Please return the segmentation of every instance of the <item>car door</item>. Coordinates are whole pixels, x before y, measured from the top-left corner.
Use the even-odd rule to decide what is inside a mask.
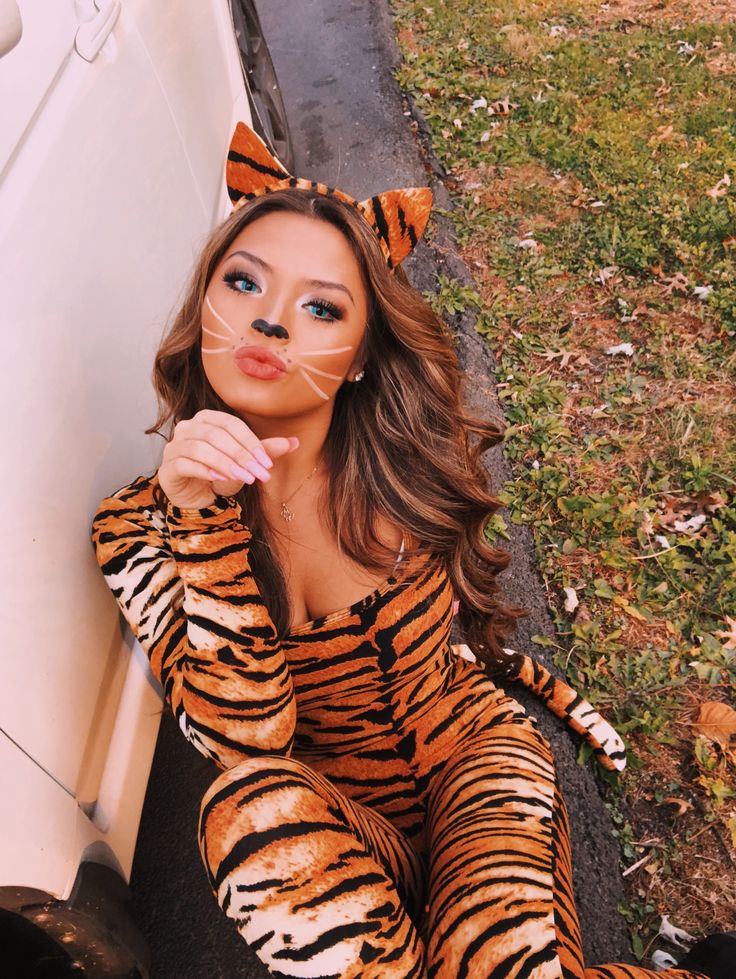
[[[236,120],[250,122],[251,116],[243,78],[243,72],[227,0],[204,2],[200,0],[180,0],[176,3],[152,3],[148,0],[126,0],[126,8],[137,27],[180,133],[205,211],[216,224],[232,209],[222,178],[223,153],[232,135]]]
[[[0,103],[4,108],[0,151],[0,280],[4,333],[0,408],[6,421],[2,489],[4,519],[0,539],[2,650],[0,658],[0,733],[60,788],[79,816],[64,824],[68,849],[79,853],[117,826],[123,807],[129,821],[109,860],[128,874],[154,742],[159,706],[143,656],[136,657],[130,637],[123,640],[115,607],[96,565],[89,540],[90,519],[99,500],[138,474],[155,469],[163,440],[143,433],[157,415],[149,374],[163,324],[180,294],[198,246],[212,225],[212,201],[205,203],[158,75],[128,7],[117,0],[19,0],[24,33],[16,47],[0,59]],[[63,895],[76,860],[61,860],[48,878],[43,834],[53,817],[22,797],[28,785],[6,785],[3,771],[3,796],[20,804],[2,807],[3,865],[28,868],[24,883]],[[128,705],[123,732],[116,723],[123,691],[136,690]],[[120,742],[115,777],[111,779],[108,756],[111,740]],[[162,0],[157,6],[170,16],[176,5]],[[138,719],[148,732],[141,743]]]

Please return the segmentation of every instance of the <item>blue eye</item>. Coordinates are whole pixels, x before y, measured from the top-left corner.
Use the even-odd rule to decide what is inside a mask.
[[[317,319],[328,321],[332,321],[341,319],[343,314],[339,307],[328,301],[315,299],[305,304],[305,308]]]
[[[260,289],[254,279],[250,277],[247,273],[237,269],[233,269],[223,275],[223,280],[231,290],[241,293],[249,293],[260,292]]]

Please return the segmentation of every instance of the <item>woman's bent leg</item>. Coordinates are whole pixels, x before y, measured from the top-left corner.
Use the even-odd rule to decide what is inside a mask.
[[[701,979],[697,974],[677,969],[657,973],[636,966],[618,965],[584,968],[578,919],[573,896],[567,814],[556,776],[550,747],[528,718],[520,715],[489,727],[458,748],[430,791],[428,836],[430,851],[429,918],[427,953],[429,979],[655,979]]]
[[[424,948],[411,918],[419,913],[423,890],[419,862],[404,836],[379,814],[351,802],[320,775],[293,758],[261,757],[243,762],[219,776],[207,792],[200,809],[199,846],[216,896],[225,913],[235,921],[240,933],[275,976],[296,977],[419,979],[424,975]]]
[[[430,859],[428,965],[429,979],[531,979],[558,979],[561,975],[554,916],[551,823],[554,787],[554,770],[548,746],[526,718],[521,717],[500,722],[458,747],[430,792],[428,836]]]

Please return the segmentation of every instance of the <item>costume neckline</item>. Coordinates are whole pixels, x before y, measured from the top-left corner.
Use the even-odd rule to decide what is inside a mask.
[[[285,637],[286,639],[303,634],[310,631],[316,626],[322,626],[345,617],[366,606],[388,590],[400,580],[397,574],[397,569],[402,561],[405,547],[405,536],[402,536],[402,545],[392,572],[387,579],[378,585],[374,590],[350,605],[302,623],[289,630]],[[408,560],[406,564],[412,564]]]

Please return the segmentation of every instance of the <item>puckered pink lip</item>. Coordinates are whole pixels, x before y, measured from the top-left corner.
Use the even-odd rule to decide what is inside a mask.
[[[251,345],[238,348],[234,353],[235,362],[247,359],[262,363],[284,372],[287,370],[285,363],[275,354],[257,345]]]

